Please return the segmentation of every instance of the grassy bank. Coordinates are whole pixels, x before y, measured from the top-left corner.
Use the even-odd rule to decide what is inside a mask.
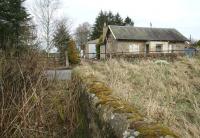
[[[189,138],[196,137],[200,137],[200,89],[199,85],[200,79],[200,60],[196,58],[194,59],[181,58],[174,62],[169,64],[157,64],[153,61],[143,61],[131,63],[123,60],[111,60],[104,62],[100,62],[93,64],[83,63],[83,66],[79,67],[82,72],[96,76],[99,80],[104,82],[110,86],[114,91],[112,95],[126,101],[131,105],[138,107],[139,111],[146,116],[150,120],[153,122],[159,122],[164,124],[168,126],[182,137]]]

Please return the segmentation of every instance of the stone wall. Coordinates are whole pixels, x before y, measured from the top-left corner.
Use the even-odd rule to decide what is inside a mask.
[[[93,138],[178,138],[178,135],[174,134],[170,129],[160,124],[149,121],[148,119],[137,110],[137,107],[132,106],[118,98],[117,98],[112,95],[112,91],[107,85],[103,83],[98,81],[98,79],[94,76],[90,74],[85,74],[80,71],[76,70],[73,72],[74,80],[80,84],[76,87],[81,93],[80,102],[82,100],[81,109],[83,109],[83,113],[86,117],[89,129],[90,137]]]

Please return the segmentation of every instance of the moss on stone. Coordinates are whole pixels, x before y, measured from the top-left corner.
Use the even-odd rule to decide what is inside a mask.
[[[159,137],[158,138],[162,136],[164,137],[166,136],[170,136],[174,138],[178,138],[178,136],[172,132],[169,128],[167,128],[162,125],[155,123],[147,123],[144,121],[137,121],[139,122],[135,122],[133,123],[131,128],[133,129],[133,127],[136,131],[140,132],[140,136],[139,134],[138,138],[155,138]]]
[[[131,114],[131,115],[127,117],[127,119],[133,122],[140,121],[144,121],[144,118],[143,117],[136,114]]]
[[[98,79],[93,76],[94,75],[88,75],[90,76],[86,76],[82,77],[82,81],[86,86],[86,88],[88,92],[96,95],[100,101],[96,104],[96,108],[97,107],[100,105],[107,105],[112,108],[114,113],[127,113],[131,115],[128,115],[127,119],[133,122],[130,127],[130,129],[133,129],[139,132],[140,132],[139,138],[154,138],[164,136],[171,136],[175,138],[177,138],[179,137],[172,132],[172,131],[165,127],[164,127],[161,125],[153,123],[146,123],[144,120],[144,119],[143,115],[141,115],[138,109],[122,100],[115,97],[110,94],[112,94],[112,90],[107,86],[103,83],[96,80]]]

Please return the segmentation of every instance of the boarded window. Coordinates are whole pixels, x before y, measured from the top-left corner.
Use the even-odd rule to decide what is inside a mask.
[[[136,53],[136,54],[139,53],[139,46],[135,44],[131,45],[129,45],[129,52]]]
[[[163,45],[161,44],[157,44],[156,47],[156,52],[162,52],[162,49]]]

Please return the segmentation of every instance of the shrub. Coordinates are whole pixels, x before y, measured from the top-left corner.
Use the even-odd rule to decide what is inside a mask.
[[[79,53],[78,55],[78,50],[77,50],[75,42],[72,40],[71,39],[68,43],[67,49],[69,61],[70,64],[77,64],[80,62]]]

